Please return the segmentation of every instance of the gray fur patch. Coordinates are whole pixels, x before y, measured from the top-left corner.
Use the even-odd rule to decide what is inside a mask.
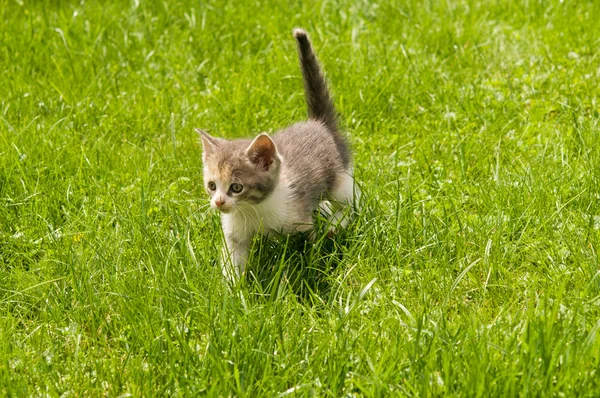
[[[300,201],[305,209],[311,212],[315,209],[322,197],[327,195],[335,186],[337,175],[345,170],[344,162],[338,150],[336,143],[327,128],[323,123],[315,121],[308,121],[295,124],[276,134],[273,139],[284,161],[282,169],[282,177],[287,183],[290,188],[294,199]]]

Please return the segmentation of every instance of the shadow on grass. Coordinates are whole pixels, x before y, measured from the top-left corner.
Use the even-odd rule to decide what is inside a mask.
[[[290,291],[297,296],[299,300],[312,304],[327,302],[331,291],[332,274],[338,267],[343,266],[343,252],[348,240],[346,231],[341,231],[331,238],[324,232],[314,241],[310,241],[306,234],[268,238],[260,237],[256,238],[252,255],[248,265],[247,274],[247,283],[250,290],[254,292],[255,296],[273,300],[279,298],[285,291]]]

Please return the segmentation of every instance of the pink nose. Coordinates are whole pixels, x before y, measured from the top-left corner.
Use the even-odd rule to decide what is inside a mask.
[[[215,200],[215,202],[216,206],[220,208],[225,202],[226,201],[222,199],[219,199]]]

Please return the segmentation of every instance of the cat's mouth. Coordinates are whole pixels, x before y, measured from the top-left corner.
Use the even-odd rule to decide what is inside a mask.
[[[211,202],[211,208],[217,211],[227,214],[227,213],[231,213],[234,209],[234,206],[233,206],[226,204],[219,206],[218,206],[214,203]]]

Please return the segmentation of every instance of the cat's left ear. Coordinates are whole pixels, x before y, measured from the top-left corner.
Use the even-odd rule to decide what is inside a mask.
[[[273,164],[278,158],[277,150],[275,145],[271,138],[266,133],[262,133],[256,137],[246,150],[246,153],[252,163],[263,168],[265,171],[269,171]]]
[[[199,133],[200,138],[203,146],[203,156],[205,159],[207,155],[211,153],[217,149],[219,145],[221,140],[217,138],[213,137],[204,131],[200,129],[196,128],[196,132]]]

